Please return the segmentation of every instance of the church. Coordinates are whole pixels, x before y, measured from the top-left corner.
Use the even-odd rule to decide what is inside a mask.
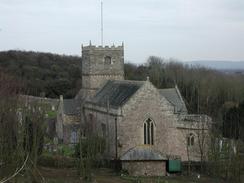
[[[82,85],[81,89],[74,99],[64,99],[61,95],[58,105],[58,110],[56,126],[56,133],[60,142],[67,144],[73,144],[78,143],[80,126],[86,120],[93,123],[97,134],[105,139],[106,143],[106,149],[104,158],[108,160],[119,160],[122,165],[122,169],[126,170],[131,175],[139,175],[162,176],[166,175],[167,171],[167,164],[170,160],[191,161],[198,162],[206,158],[207,148],[209,137],[209,132],[212,123],[210,117],[206,115],[189,114],[178,87],[158,89],[151,83],[149,77],[142,81],[124,80],[124,45],[118,46],[95,46],[91,44],[87,46],[82,46]]]

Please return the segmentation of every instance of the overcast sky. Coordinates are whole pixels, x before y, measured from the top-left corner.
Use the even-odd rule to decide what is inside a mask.
[[[244,0],[103,0],[104,8],[104,41],[106,45],[121,44],[124,40],[125,48],[125,59],[135,63],[144,63],[148,56],[153,55],[160,56],[166,58],[176,58],[180,60],[244,60]],[[100,0],[0,0],[0,50],[7,50],[12,49],[40,51],[74,55],[80,55],[81,44],[87,45],[90,39],[94,45],[100,44]]]

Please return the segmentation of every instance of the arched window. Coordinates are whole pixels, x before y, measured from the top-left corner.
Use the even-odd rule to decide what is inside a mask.
[[[104,63],[108,65],[112,64],[112,60],[110,56],[105,56],[104,61]]]
[[[77,132],[76,131],[72,131],[71,134],[71,139],[70,140],[72,144],[74,144],[78,142],[77,136]]]
[[[153,122],[149,117],[144,123],[144,144],[148,144],[153,145],[154,143],[154,126]]]
[[[187,145],[189,146],[193,146],[194,144],[194,134],[190,133],[187,138]]]

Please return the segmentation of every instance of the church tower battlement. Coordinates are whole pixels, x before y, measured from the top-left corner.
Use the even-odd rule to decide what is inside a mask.
[[[82,89],[86,91],[87,96],[92,96],[96,91],[98,89],[108,80],[124,80],[124,48],[123,44],[120,46],[95,46],[90,43],[90,45],[86,46],[82,46]]]

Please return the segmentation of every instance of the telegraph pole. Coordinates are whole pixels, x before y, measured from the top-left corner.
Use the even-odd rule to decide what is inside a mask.
[[[103,47],[103,1],[101,1],[101,44]]]

